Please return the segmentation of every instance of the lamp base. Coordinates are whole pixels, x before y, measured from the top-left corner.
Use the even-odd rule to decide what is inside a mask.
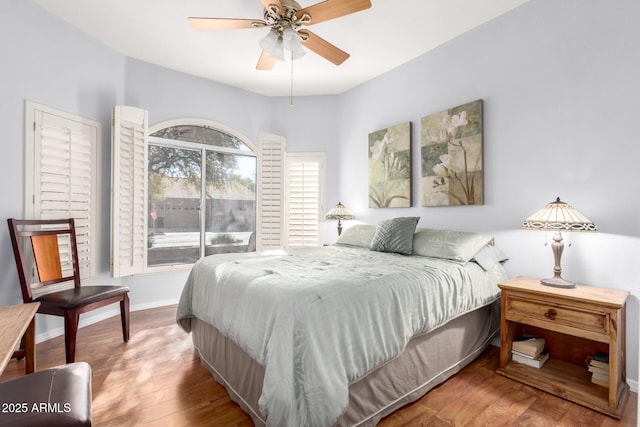
[[[552,278],[546,279],[541,279],[541,284],[543,285],[560,288],[575,288],[575,283],[569,282],[563,279],[559,276],[557,276]]]
[[[563,251],[564,245],[562,242],[562,237],[560,231],[556,231],[554,235],[552,244],[551,245],[554,256],[555,263],[554,270],[554,274],[553,278],[545,279],[541,279],[541,284],[548,286],[560,288],[575,288],[575,284],[562,279],[561,274],[561,256]]]

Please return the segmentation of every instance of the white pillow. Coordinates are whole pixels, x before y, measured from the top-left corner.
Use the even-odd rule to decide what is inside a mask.
[[[375,225],[363,224],[356,224],[344,230],[334,244],[338,245],[360,247],[369,248],[377,227]]]
[[[415,232],[413,240],[413,254],[423,256],[453,260],[464,264],[468,262],[483,248],[493,240],[492,236],[477,233],[447,230],[437,230],[421,228]]]
[[[476,253],[472,260],[476,262],[483,270],[487,271],[495,265],[499,263],[504,263],[509,259],[501,250],[496,247],[492,245],[487,245],[481,249],[478,253]]]

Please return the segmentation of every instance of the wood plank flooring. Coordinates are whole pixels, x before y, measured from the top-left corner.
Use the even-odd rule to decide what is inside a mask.
[[[131,338],[128,344],[122,342],[119,315],[79,330],[78,335],[76,360],[89,362],[93,371],[93,426],[186,426],[249,427],[253,425],[250,419],[228,396],[224,388],[216,383],[194,355],[190,337],[175,325],[175,306],[131,312]],[[526,426],[637,427],[637,393],[631,393],[623,418],[619,421],[495,374],[498,364],[498,350],[490,346],[479,358],[455,376],[420,399],[385,418],[379,425],[383,427],[414,426]],[[57,337],[37,345],[37,370],[43,369],[64,363],[64,337]],[[10,361],[0,381],[24,375],[24,361],[14,360]]]

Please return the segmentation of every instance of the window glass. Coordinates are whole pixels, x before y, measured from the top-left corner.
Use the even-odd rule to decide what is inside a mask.
[[[194,263],[200,256],[222,253],[247,251],[250,239],[256,228],[256,186],[257,158],[249,146],[233,135],[206,126],[190,125],[179,125],[164,128],[151,134],[154,138],[148,149],[148,234],[147,263],[149,267],[156,266]]]
[[[171,264],[194,263],[200,256],[200,214],[201,188],[201,151],[158,146],[150,144],[148,166],[148,194],[149,208],[148,253],[147,262],[149,266]]]
[[[231,252],[246,251],[250,236],[256,230],[256,157],[216,152],[207,152],[207,159],[206,190],[205,255]]]
[[[193,125],[177,125],[158,130],[149,136],[179,141],[193,142],[212,146],[236,149],[244,151],[253,151],[238,138],[229,134],[207,126]]]

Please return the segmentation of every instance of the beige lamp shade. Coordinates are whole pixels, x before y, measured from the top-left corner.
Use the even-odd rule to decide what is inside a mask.
[[[348,209],[339,201],[338,204],[328,212],[325,215],[324,220],[350,220],[355,218],[352,212]]]
[[[342,230],[341,220],[350,220],[355,218],[355,215],[340,202],[338,204],[325,214],[324,219],[327,220],[338,220],[338,235],[340,235]]]
[[[597,226],[569,204],[561,201],[559,196],[555,201],[548,203],[545,207],[529,217],[522,223],[522,228],[529,229],[550,231],[580,231],[593,232],[597,231]]]
[[[564,288],[571,288],[576,287],[574,283],[564,280],[561,276],[561,257],[564,246],[562,239],[561,231],[578,232],[596,232],[598,227],[569,204],[561,201],[559,196],[555,201],[548,203],[545,207],[529,217],[522,224],[522,228],[533,230],[554,231],[553,243],[551,245],[554,256],[555,263],[554,270],[554,276],[549,279],[542,279],[541,283],[548,286]]]

